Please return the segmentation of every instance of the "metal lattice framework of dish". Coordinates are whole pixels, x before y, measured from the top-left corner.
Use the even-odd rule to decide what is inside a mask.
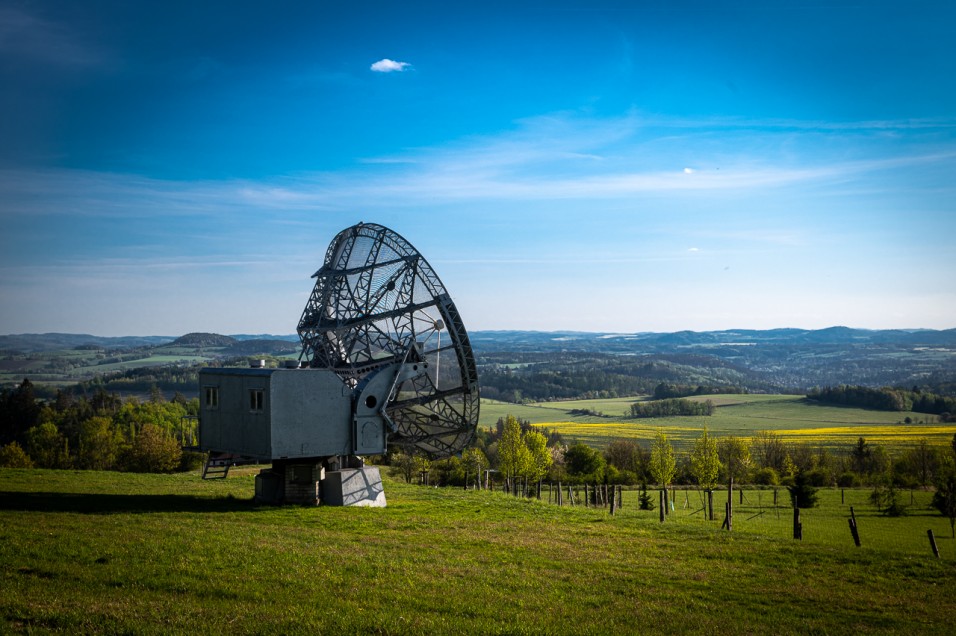
[[[326,368],[335,372],[349,387],[356,387],[377,370],[394,363],[426,363],[428,372],[396,383],[383,410],[391,424],[390,443],[440,459],[462,451],[471,440],[478,424],[479,394],[477,370],[469,339],[453,301],[429,264],[402,236],[380,225],[359,223],[340,232],[331,242],[322,267],[313,275],[317,282],[296,329],[303,345],[299,360],[314,368]]]

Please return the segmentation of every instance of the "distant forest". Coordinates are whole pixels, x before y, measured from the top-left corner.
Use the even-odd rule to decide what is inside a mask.
[[[910,411],[939,415],[942,422],[956,421],[956,398],[923,391],[916,387],[911,390],[885,387],[876,389],[860,386],[841,385],[836,387],[815,388],[807,393],[809,399],[827,403],[889,411]]]
[[[928,397],[956,398],[956,331],[868,331],[837,327],[832,329],[618,334],[519,332],[473,332],[470,336],[477,362],[482,396],[515,403],[650,395],[657,400],[718,393],[814,393],[818,400],[893,409],[910,405],[917,411],[938,414],[955,411],[950,403]],[[198,369],[202,366],[245,366],[250,358],[265,359],[267,366],[276,366],[299,350],[295,336],[227,336],[197,332],[178,338],[110,338],[63,334],[0,336],[0,388],[15,388],[24,378],[33,381],[38,398],[54,399],[58,389],[70,389],[77,397],[102,391],[145,397],[157,388],[169,399],[178,392],[187,397],[197,396]],[[845,387],[864,387],[867,391],[854,391]]]

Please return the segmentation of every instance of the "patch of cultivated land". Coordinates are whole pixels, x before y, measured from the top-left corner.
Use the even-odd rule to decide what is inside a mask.
[[[713,416],[625,419],[621,416],[636,398],[550,402],[526,405],[482,401],[480,426],[493,426],[498,417],[510,414],[536,425],[559,431],[566,439],[581,441],[601,449],[614,438],[636,439],[647,445],[662,428],[676,447],[688,449],[705,425],[714,435],[734,435],[748,437],[761,430],[773,430],[786,442],[807,442],[832,448],[846,448],[862,436],[869,442],[881,444],[891,449],[912,445],[924,438],[933,444],[946,445],[956,433],[956,424],[938,424],[936,416],[919,413],[881,411],[817,404],[800,396],[743,394],[699,396],[690,399],[712,400],[717,407]],[[604,413],[605,417],[573,415],[571,410],[590,410]],[[903,424],[905,417],[910,417],[914,424]]]
[[[252,506],[253,470],[216,482],[202,482],[196,474],[170,476],[0,469],[0,631],[7,633],[310,633],[470,634],[693,633],[948,633],[956,610],[956,563],[951,542],[942,542],[943,560],[866,545],[803,542],[741,530],[729,534],[689,513],[660,525],[654,512],[639,512],[629,499],[614,518],[605,509],[556,507],[543,501],[521,500],[498,493],[427,488],[387,482],[387,509]]]

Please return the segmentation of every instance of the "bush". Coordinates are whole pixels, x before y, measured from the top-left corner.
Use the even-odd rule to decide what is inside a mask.
[[[860,481],[858,475],[855,473],[848,471],[841,474],[837,479],[837,486],[844,488],[850,488],[860,486]]]
[[[0,467],[15,468],[33,468],[33,463],[31,459],[17,442],[14,441],[0,448]]]
[[[125,453],[121,462],[126,469],[133,472],[171,472],[179,466],[181,461],[182,450],[176,439],[154,424],[146,424],[138,433],[134,441]]]
[[[804,475],[806,483],[814,487],[829,487],[833,482],[831,473],[827,470],[822,468],[816,468],[806,472]]]
[[[181,457],[179,471],[185,472],[200,470],[205,460],[205,454],[200,452],[192,451],[183,451]]]
[[[771,467],[766,467],[758,470],[754,473],[753,482],[756,485],[774,486],[779,485],[780,479],[776,470]]]
[[[906,507],[901,503],[899,491],[891,480],[885,484],[877,486],[871,494],[870,499],[873,504],[884,514],[888,516],[895,517],[906,515]]]

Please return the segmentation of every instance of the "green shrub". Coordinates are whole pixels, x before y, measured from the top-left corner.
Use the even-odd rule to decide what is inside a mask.
[[[860,481],[858,475],[853,472],[848,471],[841,474],[837,479],[837,485],[842,488],[850,488],[860,486]]]
[[[817,488],[831,486],[833,482],[832,476],[829,470],[822,468],[817,468],[805,472],[804,476],[807,484]]]
[[[754,473],[753,480],[753,484],[758,485],[775,486],[780,484],[780,479],[776,470],[771,467],[766,467],[758,470]]]
[[[31,459],[17,442],[14,441],[0,448],[0,467],[15,468],[33,468],[33,463]]]

